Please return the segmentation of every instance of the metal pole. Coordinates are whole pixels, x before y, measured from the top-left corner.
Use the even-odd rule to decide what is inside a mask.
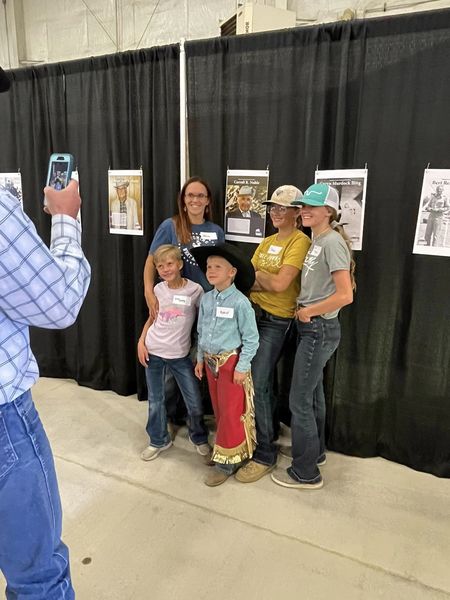
[[[187,149],[188,145],[187,130],[187,104],[186,81],[186,67],[185,40],[183,37],[180,42],[180,113],[180,185],[183,185],[187,178]]]

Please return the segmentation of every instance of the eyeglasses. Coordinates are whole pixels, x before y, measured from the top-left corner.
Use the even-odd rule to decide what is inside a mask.
[[[184,196],[189,199],[191,200],[195,198],[197,198],[201,200],[204,200],[208,198],[208,195],[203,193],[193,194],[195,193],[188,193]]]
[[[286,214],[287,210],[288,210],[287,207],[280,206],[276,205],[270,207],[268,212],[271,213]]]

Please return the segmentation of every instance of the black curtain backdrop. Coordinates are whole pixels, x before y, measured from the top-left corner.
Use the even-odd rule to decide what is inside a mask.
[[[32,330],[32,346],[43,376],[73,378],[81,384],[98,389],[110,389],[125,396],[139,391],[140,396],[146,397],[144,370],[136,361],[136,343],[147,314],[143,291],[143,268],[150,241],[156,228],[163,219],[173,214],[179,182],[179,45],[164,47],[34,68],[12,71],[13,84],[9,93],[0,95],[1,146],[0,151],[0,171],[14,171],[21,167],[25,210],[36,224],[39,232],[49,242],[50,218],[42,212],[43,191],[49,155],[53,152],[72,152],[78,167],[82,200],[83,246],[92,268],[91,286],[77,323],[65,331]],[[144,237],[109,234],[107,169],[135,169],[141,166],[144,173]]]
[[[428,162],[434,168],[450,168],[448,107],[450,95],[449,57],[450,43],[450,10],[262,34],[187,43],[190,152],[191,172],[205,177],[211,184],[222,211],[226,168],[271,169],[270,191],[282,183],[292,183],[303,189],[314,180],[314,168],[361,168],[367,163],[369,171],[363,252],[357,252],[358,288],[354,304],[342,312],[343,340],[327,372],[328,448],[358,456],[381,456],[441,476],[450,476],[449,299],[450,295],[449,258],[411,255],[423,172]],[[0,171],[22,171],[25,209],[48,242],[49,218],[41,212],[42,194],[50,152],[71,151],[76,157],[83,200],[83,244],[94,271],[91,287],[77,324],[64,332],[32,331],[32,345],[44,376],[73,378],[83,385],[146,397],[142,368],[137,364],[135,345],[146,314],[142,280],[143,267],[152,235],[159,223],[173,213],[179,183],[179,46],[166,47],[16,71],[11,92],[0,95]],[[107,169],[134,169],[142,165],[144,172],[144,237],[109,235],[107,200]]]
[[[328,448],[363,457],[378,455],[441,476],[450,476],[450,301],[450,258],[412,255],[412,250],[423,172],[429,162],[433,168],[450,168],[449,138],[450,57],[450,10],[444,10],[373,20],[349,22],[245,36],[186,43],[189,105],[188,109],[191,171],[201,173],[212,182],[216,196],[223,201],[226,168],[261,169],[270,166],[270,191],[287,182],[304,189],[313,181],[316,164],[322,169],[364,168],[366,162],[369,169],[363,250],[356,253],[358,288],[354,304],[341,312],[343,340],[327,371]]]

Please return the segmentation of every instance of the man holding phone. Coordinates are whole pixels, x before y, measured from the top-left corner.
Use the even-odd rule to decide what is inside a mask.
[[[53,457],[48,440],[32,400],[30,389],[38,378],[38,367],[29,345],[29,326],[57,329],[68,327],[75,321],[89,286],[90,268],[80,246],[81,230],[76,218],[81,202],[76,181],[72,180],[66,189],[60,191],[45,187],[46,212],[52,215],[51,245],[49,250],[38,235],[34,226],[14,197],[6,191],[0,191],[0,569],[7,580],[7,597],[34,600],[73,600],[74,594],[70,577],[68,550],[61,540],[62,513]],[[0,66],[0,92],[6,92],[11,82]]]

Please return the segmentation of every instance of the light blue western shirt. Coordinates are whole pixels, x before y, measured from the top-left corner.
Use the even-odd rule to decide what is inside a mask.
[[[259,336],[254,311],[248,299],[233,285],[220,292],[214,289],[204,295],[201,301],[198,320],[198,344],[197,359],[199,363],[204,361],[204,353],[216,354],[240,348],[238,363],[234,369],[239,372],[245,372],[250,370],[251,362],[257,351],[259,344]]]

